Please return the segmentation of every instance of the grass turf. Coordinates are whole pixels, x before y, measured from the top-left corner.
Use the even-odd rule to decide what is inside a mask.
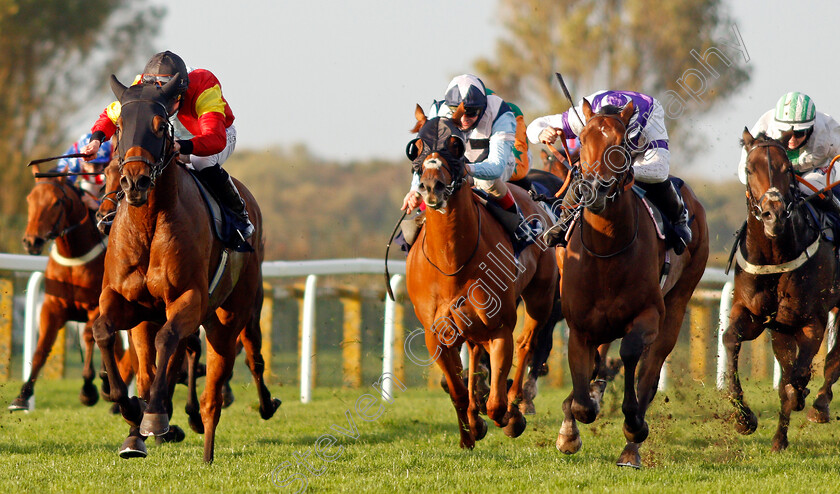
[[[569,389],[542,389],[537,401],[537,416],[528,416],[528,428],[520,438],[510,439],[490,422],[487,437],[472,451],[461,451],[454,410],[443,391],[413,388],[397,392],[394,403],[378,402],[366,410],[369,419],[382,405],[382,416],[368,421],[357,413],[356,404],[364,394],[378,395],[374,389],[317,388],[311,404],[300,404],[296,387],[274,385],[270,389],[285,402],[270,421],[260,420],[253,384],[236,384],[236,402],[223,412],[217,434],[215,463],[206,466],[202,460],[203,437],[189,431],[183,408],[185,387],[178,386],[173,422],[188,430],[183,443],[158,445],[148,440],[149,457],[122,461],[116,453],[129,428],[121,419],[108,413],[109,404],[101,402],[89,409],[79,404],[77,396],[82,380],[40,381],[36,387],[37,409],[31,413],[0,414],[0,492],[295,492],[305,485],[308,492],[558,492],[583,490],[597,492],[743,492],[832,490],[838,476],[838,415],[834,413],[830,424],[810,424],[802,411],[794,413],[789,433],[790,447],[777,455],[769,452],[777,421],[778,399],[769,382],[746,382],[745,393],[760,421],[756,434],[740,437],[732,426],[730,404],[718,391],[673,378],[668,391],[658,394],[648,414],[651,433],[641,450],[644,467],[639,471],[614,466],[623,445],[620,383],[609,385],[601,415],[594,424],[580,425],[583,447],[576,455],[564,456],[553,446],[562,417],[560,406]],[[19,391],[19,381],[0,384],[0,403],[8,404]]]

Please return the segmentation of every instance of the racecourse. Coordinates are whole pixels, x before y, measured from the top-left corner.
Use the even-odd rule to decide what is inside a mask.
[[[789,450],[776,454],[769,452],[780,403],[769,381],[745,381],[745,394],[759,418],[758,431],[751,436],[740,436],[733,430],[729,402],[713,387],[674,376],[667,391],[658,394],[648,415],[651,432],[641,451],[644,468],[639,471],[614,466],[622,447],[621,383],[610,383],[601,415],[593,425],[581,425],[582,449],[576,455],[564,456],[553,446],[562,417],[560,406],[569,389],[547,389],[536,399],[537,415],[528,417],[528,429],[518,439],[509,439],[493,425],[472,452],[460,450],[454,410],[441,389],[396,389],[393,403],[377,401],[359,414],[356,403],[380,395],[374,389],[316,388],[310,405],[300,404],[296,387],[272,385],[271,390],[285,402],[275,416],[266,423],[259,418],[256,395],[241,361],[237,365],[236,402],[223,412],[217,436],[215,464],[202,463],[202,438],[189,430],[183,443],[158,445],[149,440],[149,457],[124,461],[115,454],[128,428],[121,418],[111,415],[105,402],[84,409],[77,400],[81,379],[38,382],[37,407],[33,413],[3,413],[0,422],[0,492],[296,492],[307,482],[307,492],[560,492],[569,491],[610,492],[751,493],[776,491],[795,492],[828,492],[837,488],[840,416],[834,411],[830,424],[811,424],[802,411],[792,414]],[[183,408],[185,387],[178,386],[173,423],[187,427]],[[0,403],[8,403],[19,392],[19,380],[0,385]],[[813,394],[821,378],[810,385]],[[297,478],[283,488],[282,481]]]

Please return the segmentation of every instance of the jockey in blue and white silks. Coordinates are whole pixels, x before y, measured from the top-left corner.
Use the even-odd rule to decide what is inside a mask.
[[[659,101],[648,95],[632,91],[601,90],[585,98],[590,104],[593,112],[618,114],[631,100],[635,109],[625,133],[625,147],[629,154],[635,179],[638,185],[645,189],[649,198],[659,207],[672,223],[684,244],[691,242],[691,231],[687,223],[688,217],[681,198],[669,180],[670,163],[669,139],[664,120],[664,111]],[[582,115],[583,99],[576,107],[561,114],[550,115],[538,118],[528,125],[527,136],[532,143],[552,143],[560,136],[567,139],[577,137],[584,127],[586,122],[580,121],[578,115]],[[573,217],[571,213],[580,198],[574,192],[566,195],[560,221],[546,233],[544,238],[551,245],[561,244],[569,223]]]
[[[428,112],[428,118],[441,117],[451,117],[455,109],[463,103],[465,113],[455,125],[464,133],[465,143],[466,172],[474,178],[474,185],[485,192],[502,210],[498,218],[509,232],[521,240],[533,234],[533,226],[530,232],[520,227],[523,218],[506,183],[514,173],[516,166],[515,148],[516,119],[513,109],[504,100],[487,89],[479,78],[469,73],[455,77],[449,84],[443,101],[434,101]],[[402,209],[410,211],[419,206],[421,201],[419,193],[420,177],[416,172],[412,178],[411,188],[404,200]]]
[[[82,158],[62,158],[57,162],[56,171],[76,173],[87,172],[92,173],[101,172],[111,159],[112,150],[110,141],[106,141],[99,148],[94,158],[87,162]],[[95,174],[91,175],[69,175],[66,180],[88,194],[83,194],[83,200],[88,207],[93,210],[98,208],[105,182],[103,174]],[[65,154],[79,154],[81,148],[85,147],[90,141],[91,133],[86,133],[76,142],[68,148]]]

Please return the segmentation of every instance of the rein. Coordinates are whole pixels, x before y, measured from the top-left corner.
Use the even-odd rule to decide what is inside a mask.
[[[421,243],[421,249],[426,260],[430,264],[439,272],[445,276],[449,277],[457,275],[460,272],[470,263],[477,251],[481,240],[481,228],[482,220],[481,209],[475,201],[473,201],[477,212],[478,220],[478,225],[477,240],[472,252],[467,259],[458,269],[451,273],[446,273],[431,261],[426,253],[425,248],[426,230],[424,229],[423,239]]]
[[[62,195],[59,199],[60,215],[58,219],[54,225],[52,230],[47,234],[46,239],[51,240],[64,236],[78,228],[83,224],[89,216],[88,214],[84,214],[82,218],[76,223],[72,223],[61,231],[56,233],[55,228],[62,220],[66,214],[66,202],[70,202],[65,188],[54,182],[46,182],[40,182],[36,185],[46,184],[54,187],[61,191]],[[70,222],[69,215],[68,216],[68,222]]]
[[[755,218],[761,221],[761,206],[766,201],[775,201],[780,202],[785,205],[785,219],[791,216],[793,209],[799,206],[800,202],[796,201],[787,202],[782,192],[777,187],[773,186],[769,187],[757,200],[753,195],[748,182],[747,184],[746,191],[748,207]],[[761,141],[747,153],[747,161],[749,161],[750,154],[757,149],[764,148],[767,156],[766,158],[768,171],[768,181],[772,185],[773,172],[770,151],[770,147],[776,147],[785,152],[784,147],[779,143],[775,141]],[[790,167],[787,172],[795,179],[791,181],[791,189],[795,188],[796,176]],[[749,174],[749,168],[746,173]]]
[[[635,199],[635,224],[633,236],[625,246],[615,252],[608,254],[604,254],[604,255],[596,253],[584,243],[582,230],[585,223],[581,217],[580,236],[581,244],[585,251],[590,255],[597,258],[604,259],[614,257],[624,252],[629,249],[638,237],[639,225],[639,201]]]

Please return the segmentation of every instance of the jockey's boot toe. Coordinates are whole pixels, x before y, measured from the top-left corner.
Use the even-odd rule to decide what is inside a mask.
[[[565,239],[567,231],[564,224],[558,222],[542,234],[543,243],[550,247],[558,246],[562,247],[566,247],[566,239]]]

